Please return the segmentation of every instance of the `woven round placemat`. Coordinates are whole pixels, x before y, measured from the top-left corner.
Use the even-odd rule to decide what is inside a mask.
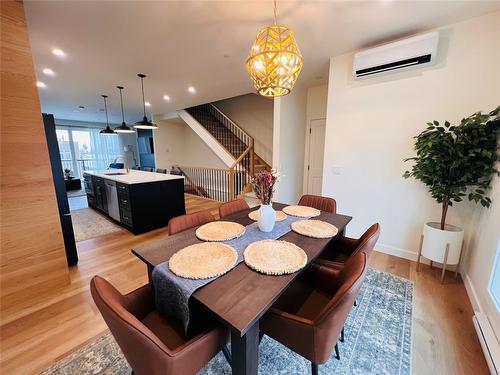
[[[310,207],[306,206],[295,205],[291,205],[283,208],[283,211],[287,214],[292,216],[303,217],[313,217],[321,215],[321,211],[315,208]]]
[[[236,250],[232,247],[225,244],[213,242],[205,242],[194,244],[182,249],[173,255],[168,262],[168,266],[173,273],[180,277],[191,279],[204,279],[219,276],[231,270],[236,264],[238,256]]]
[[[254,210],[256,211],[251,211],[248,215],[248,217],[252,220],[257,221],[260,215],[259,210]],[[287,217],[287,215],[282,211],[276,211],[276,220],[277,222],[285,220]]]
[[[233,239],[242,236],[245,232],[245,227],[238,223],[226,221],[215,221],[203,225],[196,230],[196,236],[200,239],[206,241],[224,241]]]
[[[244,259],[246,264],[251,268],[259,272],[270,275],[280,275],[292,273],[297,271],[304,267],[307,261],[307,255],[301,248],[294,244],[285,241],[271,240],[261,240],[251,244],[244,250]]]
[[[314,238],[330,238],[334,236],[338,233],[338,229],[333,225],[329,223],[319,220],[299,220],[291,224],[291,228],[293,231],[302,235]]]

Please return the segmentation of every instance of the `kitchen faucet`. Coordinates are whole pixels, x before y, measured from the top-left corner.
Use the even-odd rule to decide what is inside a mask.
[[[117,162],[120,158],[121,159],[123,160],[125,169],[127,174],[129,173],[129,167],[127,158],[123,155],[119,155],[114,159],[113,164]]]

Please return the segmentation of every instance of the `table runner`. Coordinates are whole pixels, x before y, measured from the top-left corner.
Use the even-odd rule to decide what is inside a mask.
[[[218,278],[216,277],[207,279],[195,280],[180,277],[171,272],[167,261],[157,265],[153,270],[152,275],[152,279],[155,291],[155,295],[156,307],[159,312],[167,316],[172,316],[182,321],[186,334],[188,330],[190,315],[188,303],[191,296],[196,290]],[[284,220],[276,223],[272,232],[263,232],[259,230],[257,222],[248,225],[244,235],[238,238],[222,242],[233,247],[238,252],[238,259],[236,265],[243,261],[243,255],[244,251],[249,244],[260,240],[271,239],[276,240],[291,231],[291,223],[306,219],[302,217],[289,216]]]

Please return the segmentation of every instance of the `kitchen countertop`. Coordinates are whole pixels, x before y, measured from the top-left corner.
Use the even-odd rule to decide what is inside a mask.
[[[126,173],[126,170],[122,169],[109,169],[111,170],[97,171],[84,171],[84,174],[95,176],[125,184],[133,184],[153,182],[166,181],[171,180],[184,179],[184,176],[151,172],[142,171],[136,170],[130,170],[128,174],[110,175],[110,173]]]

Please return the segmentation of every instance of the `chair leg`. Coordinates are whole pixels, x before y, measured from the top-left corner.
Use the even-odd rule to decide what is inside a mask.
[[[228,348],[227,345],[224,345],[224,347],[222,349],[224,356],[231,367],[231,353],[230,353]]]
[[[352,304],[356,307],[358,305],[357,300],[356,298],[354,301],[354,304]]]
[[[311,374],[314,375],[318,375],[318,365],[312,362],[311,363]]]
[[[340,360],[340,356],[338,347],[338,343],[337,345],[336,343],[335,348],[336,359]]]
[[[344,332],[344,327],[343,327],[341,332],[340,341],[343,342],[345,341]]]

